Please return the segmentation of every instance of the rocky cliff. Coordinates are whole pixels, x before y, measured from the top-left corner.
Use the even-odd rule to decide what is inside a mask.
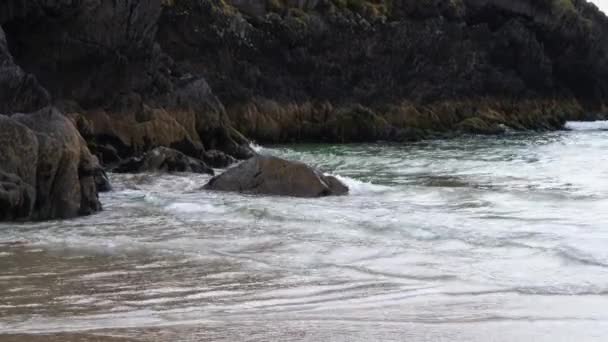
[[[0,5],[0,114],[0,137],[4,145],[0,148],[0,220],[65,218],[97,211],[101,208],[97,196],[98,189],[107,187],[102,180],[100,164],[108,165],[158,146],[172,147],[196,158],[225,159],[218,150],[240,158],[251,156],[247,140],[231,126],[223,106],[214,95],[203,77],[187,72],[177,74],[170,56],[164,53],[156,40],[159,19],[163,8],[160,0],[5,0]]]
[[[321,141],[339,142],[389,140],[401,141],[463,133],[499,133],[507,129],[558,129],[568,119],[591,119],[606,116],[608,93],[608,18],[585,0],[121,0],[5,0],[0,3],[0,113],[6,114],[0,125],[27,132],[28,140],[11,140],[7,132],[7,143],[27,145],[25,151],[38,151],[37,160],[23,160],[0,155],[3,180],[11,190],[0,193],[0,200],[18,205],[22,218],[66,217],[97,210],[96,193],[88,179],[102,165],[110,165],[160,146],[172,147],[191,157],[212,161],[249,157],[248,138],[264,142]],[[69,166],[53,168],[53,178],[70,169],[69,205],[54,209],[43,203],[51,192],[42,177],[49,168],[40,158],[47,158],[47,136],[56,140],[70,157]],[[38,164],[37,176],[25,172],[22,163]],[[55,166],[65,163],[66,158],[57,153],[49,163]],[[70,138],[60,138],[53,132],[57,128]]]
[[[589,118],[606,112],[604,103],[608,97],[608,19],[590,3],[574,0],[314,0],[234,1],[230,4],[220,1],[176,1],[164,9],[157,41],[176,60],[176,66],[205,76],[237,128],[248,136],[264,142],[299,141],[332,141],[409,140],[435,133],[449,134],[454,132],[495,133],[507,129],[556,129],[568,118]]]

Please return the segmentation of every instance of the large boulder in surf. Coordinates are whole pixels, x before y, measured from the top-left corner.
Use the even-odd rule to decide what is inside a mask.
[[[0,220],[30,220],[66,218],[89,214],[102,209],[97,194],[97,185],[104,185],[103,171],[96,157],[89,152],[86,143],[70,120],[55,109],[49,107],[30,114],[16,114],[10,117],[0,115]]]
[[[271,156],[255,156],[213,178],[203,188],[208,190],[229,191],[256,194],[303,197],[319,197],[333,195],[343,195],[348,193],[349,188],[333,176],[328,176],[300,162],[294,162]]]
[[[142,157],[133,157],[124,161],[112,171],[120,173],[162,172],[184,172],[205,173],[213,175],[214,171],[201,160],[190,157],[176,150],[164,147],[158,147],[140,156]]]

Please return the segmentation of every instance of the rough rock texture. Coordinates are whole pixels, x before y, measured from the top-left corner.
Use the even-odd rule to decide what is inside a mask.
[[[35,137],[16,147],[6,132],[8,146],[0,146],[19,158],[18,149],[38,151],[35,178],[20,166],[26,164],[20,158],[0,165],[1,202],[14,209],[4,211],[3,218],[38,218],[65,217],[98,209],[92,184],[108,189],[107,179],[101,175],[89,150],[108,166],[163,145],[218,167],[253,156],[248,137],[263,142],[358,142],[381,140],[404,141],[463,133],[495,134],[508,130],[561,128],[566,120],[605,118],[608,112],[608,18],[586,0],[135,0],[4,0],[0,2],[0,112],[14,117],[2,119],[3,125],[24,124]],[[87,143],[87,148],[65,119],[71,120]],[[46,115],[36,111],[49,106],[57,107]],[[67,184],[63,194],[54,188],[58,183]],[[41,180],[42,175],[57,179],[52,184]],[[34,116],[12,114],[34,112]]]
[[[327,176],[316,170],[302,163],[289,161],[275,157],[267,156],[256,156],[236,166],[213,178],[203,188],[208,190],[229,191],[257,194],[302,197],[319,197],[333,195],[343,195],[348,193],[348,187],[332,176]]]
[[[437,133],[444,135],[456,132],[500,133],[503,127],[514,129],[560,129],[566,119],[589,119],[605,116],[608,93],[608,18],[584,0],[416,0],[370,1],[364,0],[264,1],[177,0],[163,11],[158,36],[159,45],[177,62],[175,68],[204,75],[223,104],[237,129],[260,142],[414,140]]]
[[[214,171],[201,160],[189,157],[178,151],[164,147],[158,147],[139,157],[133,157],[124,161],[113,170],[114,172],[125,173],[156,172],[184,172],[205,173],[213,175]]]
[[[334,142],[389,140],[402,141],[461,133],[498,133],[508,129],[560,129],[566,119],[591,119],[606,116],[608,89],[608,18],[585,0],[176,0],[44,0],[5,0],[0,6],[0,108],[6,113],[35,110],[51,102],[75,121],[94,154],[107,165],[160,146],[174,148],[192,157],[203,159],[207,150],[218,150],[240,160],[252,156],[247,137],[263,142],[327,141]]]
[[[94,153],[104,162],[115,162],[119,159],[137,155],[158,146],[173,147],[193,157],[199,157],[208,149],[219,149],[238,158],[246,158],[252,155],[246,139],[232,128],[223,106],[213,94],[206,81],[199,76],[174,70],[172,59],[163,52],[155,40],[159,17],[162,10],[162,0],[92,0],[66,1],[58,0],[40,1],[6,0],[0,7],[0,22],[6,34],[7,46],[19,66],[31,74],[48,93],[54,104],[73,119]]]
[[[53,108],[46,108],[34,113],[26,114],[16,114],[10,117],[0,115],[0,204],[0,220],[7,220],[65,218],[88,214],[102,209],[97,196],[97,184],[103,184],[103,172],[95,156],[91,155],[84,140],[69,119]]]
[[[234,158],[220,151],[216,150],[210,150],[203,153],[202,158],[203,161],[210,166],[216,168],[225,168],[237,162]]]
[[[35,201],[35,190],[33,186],[24,182],[23,180],[14,174],[0,171],[0,221],[20,219],[29,217],[33,210],[33,206]]]

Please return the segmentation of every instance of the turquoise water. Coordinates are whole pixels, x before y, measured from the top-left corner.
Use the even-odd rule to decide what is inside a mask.
[[[341,178],[352,189],[349,196],[315,199],[283,198],[207,192],[198,189],[209,179],[203,175],[111,175],[116,191],[102,195],[105,212],[76,220],[0,226],[0,340],[70,340],[247,341],[605,341],[608,325],[608,172],[608,123],[570,123],[573,131],[511,135],[503,137],[472,137],[412,144],[320,145],[257,147],[259,152],[307,162]]]

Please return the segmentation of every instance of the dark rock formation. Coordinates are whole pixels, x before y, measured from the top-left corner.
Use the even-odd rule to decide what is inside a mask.
[[[35,190],[33,186],[24,182],[23,180],[14,174],[0,171],[0,221],[28,218],[33,211],[33,207],[35,200]]]
[[[246,139],[232,128],[223,106],[213,94],[205,80],[188,72],[179,72],[174,68],[172,59],[164,54],[155,40],[158,22],[162,9],[161,0],[129,0],[35,1],[9,0],[1,6],[0,24],[6,33],[7,45],[18,65],[35,76],[40,85],[46,89],[55,105],[75,120],[94,153],[104,162],[114,162],[118,159],[140,154],[157,146],[173,147],[193,157],[199,157],[207,149],[219,149],[239,158],[251,157]]]
[[[40,86],[35,76],[26,73],[15,62],[9,51],[5,33],[0,25],[0,113],[28,112],[38,109],[48,104],[50,100],[48,92]]]
[[[39,219],[76,216],[98,210],[97,191],[106,191],[111,188],[96,159],[90,155],[86,145],[106,163],[112,164],[159,146],[173,147],[193,157],[218,160],[217,155],[206,151],[217,149],[237,158],[246,158],[252,155],[246,139],[232,127],[223,107],[202,77],[173,71],[173,60],[164,54],[155,40],[158,20],[162,10],[161,0],[95,0],[67,1],[8,0],[0,2],[0,113],[11,114],[25,112],[34,112],[53,103],[58,110],[2,118],[3,125],[23,123],[36,138],[22,143],[6,134],[6,163],[1,164],[3,212],[0,219]],[[26,171],[13,169],[28,164],[36,178]],[[202,165],[188,166],[205,173],[211,171]],[[35,150],[39,154],[15,153],[19,149]],[[72,121],[86,141],[85,146],[81,137],[67,118]],[[35,158],[26,162],[21,155]]]
[[[4,163],[0,165],[2,219],[67,217],[99,209],[95,191],[109,188],[89,150],[108,166],[164,145],[217,167],[253,156],[248,137],[263,142],[358,142],[381,140],[403,141],[462,133],[496,134],[508,130],[540,130],[561,128],[566,120],[605,118],[608,112],[608,18],[585,0],[139,0],[5,0],[0,3],[0,112],[13,116],[0,121],[7,127]],[[24,134],[14,141],[11,137],[25,126]],[[35,166],[36,173],[21,168],[25,165]],[[64,184],[66,191],[59,193],[56,184]],[[21,155],[31,150],[39,154]],[[38,111],[50,106],[58,109]]]
[[[95,177],[95,182],[97,189],[98,192],[107,192],[112,191],[113,188],[105,170],[101,170],[98,172],[96,172]]]
[[[205,0],[178,0],[164,10],[158,35],[161,46],[175,61],[175,70],[189,70],[205,76],[238,130],[260,142],[414,140],[436,132],[497,133],[502,126],[512,129],[561,129],[565,120],[605,117],[608,94],[608,18],[584,0],[407,0],[385,1],[350,0],[300,1],[235,1]]]
[[[125,160],[112,171],[120,173],[162,172],[184,172],[205,173],[213,175],[215,172],[202,161],[185,155],[179,151],[164,147],[158,147],[139,157],[133,157]]]
[[[453,132],[494,133],[501,127],[512,129],[560,129],[566,119],[589,119],[605,116],[608,91],[608,18],[584,0],[398,0],[394,1],[336,0],[271,1],[267,0],[129,0],[35,1],[7,0],[0,7],[0,55],[2,59],[0,106],[5,112],[32,111],[51,101],[74,120],[94,153],[105,163],[113,163],[162,145],[200,159],[207,150],[219,150],[241,160],[252,156],[244,135],[262,142],[318,141],[337,142],[386,140],[403,141]]]
[[[216,150],[211,150],[204,152],[201,158],[205,163],[212,167],[217,168],[225,168],[235,163],[236,163],[236,159],[220,151]]]
[[[67,218],[92,213],[102,208],[98,200],[96,183],[102,178],[103,172],[96,158],[90,154],[85,142],[69,119],[53,108],[46,108],[34,113],[26,114],[16,114],[10,117],[0,115],[0,204],[0,220]]]
[[[208,190],[229,191],[257,194],[302,197],[319,197],[333,195],[343,195],[348,193],[348,188],[335,177],[324,175],[320,172],[302,163],[289,161],[275,157],[267,156],[256,156],[234,167],[230,168],[220,175],[213,178],[203,188]]]

